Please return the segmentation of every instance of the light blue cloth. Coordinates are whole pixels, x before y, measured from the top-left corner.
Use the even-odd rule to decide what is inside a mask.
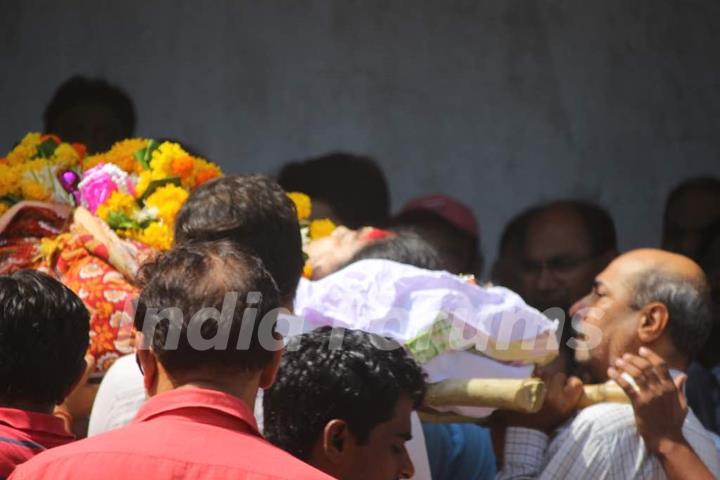
[[[432,477],[432,480],[477,480],[494,479],[496,472],[496,461],[489,429],[468,423],[449,424],[429,423],[423,423],[423,428]]]
[[[709,431],[708,432],[712,438],[715,445],[716,449],[718,452],[718,456],[720,459],[720,436],[719,436],[713,432]]]

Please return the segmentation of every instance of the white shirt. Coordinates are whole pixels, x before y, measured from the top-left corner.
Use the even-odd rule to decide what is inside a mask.
[[[497,474],[496,479],[556,479],[560,478],[577,479],[665,479],[666,476],[659,460],[647,450],[642,439],[637,432],[632,406],[625,404],[602,403],[584,409],[557,431],[552,439],[540,431],[515,427],[508,428],[505,441],[504,468]],[[683,428],[683,434],[695,452],[716,477],[720,477],[720,460],[711,437],[692,412],[688,412]]]
[[[91,413],[88,429],[88,436],[92,436],[124,426],[129,424],[146,399],[143,377],[136,362],[135,355],[131,354],[117,359],[105,375],[98,390]]]

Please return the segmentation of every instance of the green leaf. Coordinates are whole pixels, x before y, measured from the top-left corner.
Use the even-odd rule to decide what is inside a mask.
[[[23,199],[21,197],[13,195],[5,195],[7,196],[0,197],[0,201],[1,201],[8,204],[9,205],[13,205],[19,202]]]
[[[150,140],[146,148],[137,151],[134,155],[137,161],[138,160],[145,170],[150,170],[150,161],[152,157],[152,153],[159,147],[160,143],[155,140]]]
[[[111,211],[108,215],[107,222],[110,227],[116,230],[121,229],[125,229],[138,228],[139,226],[137,222],[132,219],[124,212]]]
[[[52,157],[58,145],[57,145],[53,139],[49,138],[37,146],[37,152],[32,159],[41,158],[47,159]]]
[[[151,195],[159,188],[168,184],[172,184],[176,186],[181,187],[181,177],[165,177],[167,178],[156,180],[150,182],[147,188],[141,197],[140,202],[144,205],[145,200]]]

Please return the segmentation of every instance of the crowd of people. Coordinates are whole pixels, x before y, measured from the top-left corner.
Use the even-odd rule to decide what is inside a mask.
[[[720,358],[716,349],[720,329],[720,180],[711,177],[686,180],[669,194],[665,208],[661,247],[620,252],[611,215],[601,206],[585,200],[561,199],[529,208],[512,219],[503,230],[495,263],[484,266],[478,223],[471,209],[448,195],[427,195],[408,202],[396,215],[390,212],[389,190],[381,168],[370,158],[341,152],[288,164],[276,176],[236,175],[215,179],[194,190],[176,216],[174,246],[143,264],[135,280],[141,292],[132,305],[135,353],[118,358],[87,399],[92,358],[87,357],[89,312],[78,295],[48,274],[24,269],[0,278],[0,479],[159,478],[335,479],[636,478],[706,479],[720,477]],[[531,306],[559,322],[559,355],[534,371],[547,387],[546,399],[537,413],[498,411],[483,422],[419,423],[412,413],[422,408],[429,385],[422,365],[396,340],[358,329],[318,328],[285,340],[275,328],[284,313],[291,313],[303,271],[314,282],[364,259],[383,259],[427,270],[469,275],[515,291]],[[45,129],[99,151],[132,134],[135,116],[131,101],[105,82],[74,78],[59,90],[45,113]],[[341,225],[329,236],[303,246],[296,207],[286,192],[301,191],[313,198],[312,215]],[[603,402],[580,409],[584,385],[615,381],[628,396],[628,403]],[[426,458],[428,471],[418,468],[416,458]],[[409,444],[421,436],[420,455]],[[206,340],[223,338],[223,346]]]

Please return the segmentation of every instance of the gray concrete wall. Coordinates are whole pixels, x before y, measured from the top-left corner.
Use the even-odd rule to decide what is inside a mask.
[[[0,147],[5,150],[26,131],[40,128],[40,114],[56,86],[73,73],[103,76],[125,87],[137,102],[140,134],[181,138],[231,172],[273,172],[285,161],[336,149],[370,153],[382,163],[391,182],[395,207],[414,195],[438,191],[450,192],[474,207],[481,223],[486,253],[493,256],[501,227],[511,215],[532,203],[561,196],[580,196],[606,204],[616,218],[622,247],[657,244],[663,199],[670,186],[686,176],[720,172],[720,4],[715,0],[404,0],[108,1],[0,0]]]

